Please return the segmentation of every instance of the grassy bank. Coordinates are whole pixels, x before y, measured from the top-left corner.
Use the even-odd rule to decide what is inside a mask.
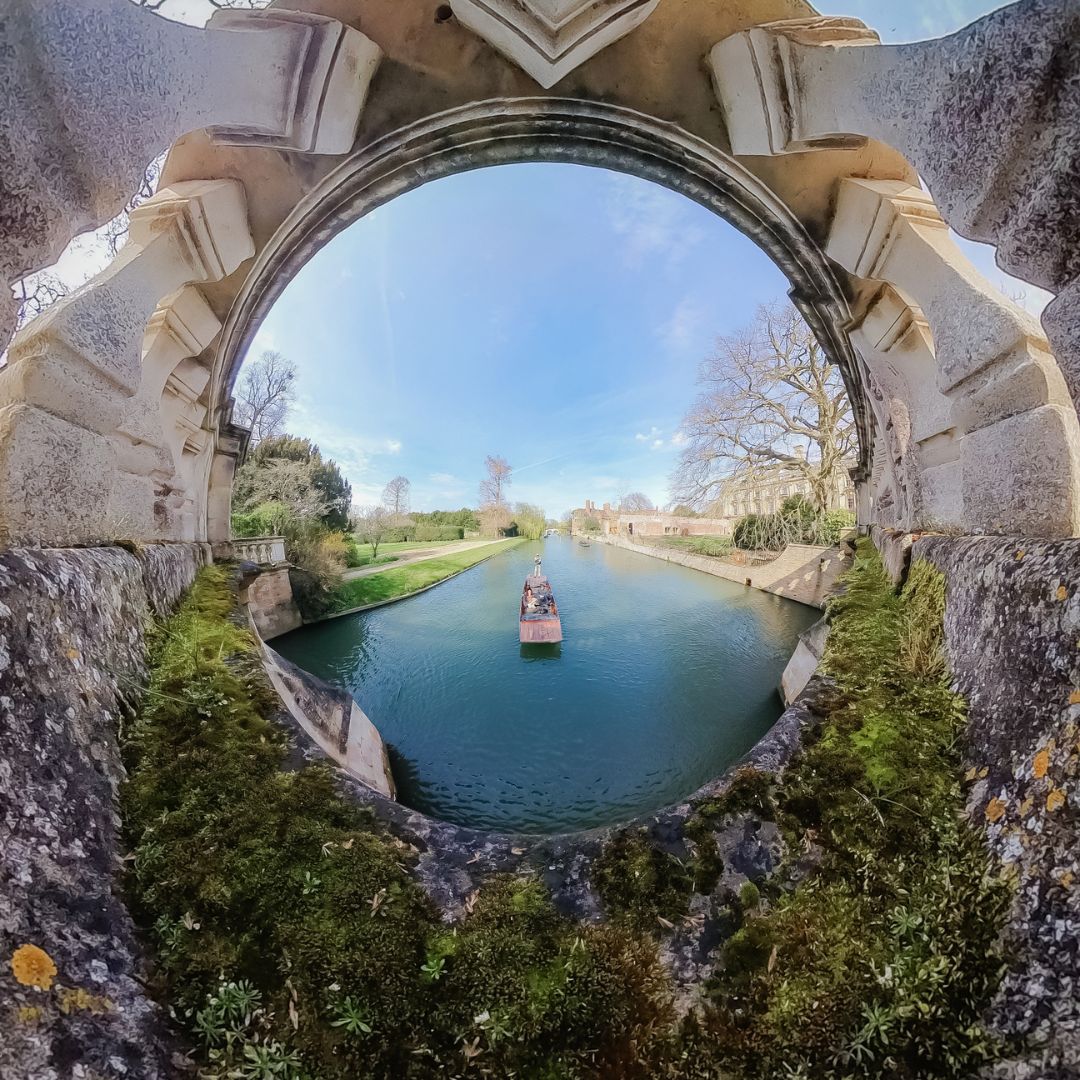
[[[156,943],[154,989],[172,1009],[194,1046],[202,1077],[212,1080],[351,1080],[358,1077],[426,1078],[486,1075],[550,1077],[609,1075],[667,1012],[654,944],[617,927],[581,927],[559,916],[536,878],[493,878],[470,904],[470,915],[453,926],[444,924],[408,871],[418,852],[385,833],[370,813],[340,799],[330,769],[316,766],[285,773],[286,738],[272,719],[275,700],[262,673],[254,642],[238,622],[225,570],[204,569],[180,611],[161,628],[151,657],[151,683],[138,719],[126,730],[123,749],[129,775],[120,799],[131,860],[125,863],[132,910]]]
[[[526,542],[525,539],[513,538],[491,544],[417,562],[346,582],[335,591],[330,614],[366,605],[403,597],[448,578],[500,552]]]
[[[779,777],[744,768],[723,797],[698,802],[680,837],[629,828],[611,840],[588,872],[609,923],[581,925],[559,917],[536,874],[485,879],[456,923],[445,923],[412,877],[418,852],[336,791],[332,771],[320,766],[285,772],[287,746],[253,641],[239,621],[225,569],[204,569],[179,612],[154,635],[149,688],[138,716],[122,733],[128,780],[121,792],[131,909],[155,942],[154,990],[173,1010],[193,1045],[202,1076],[307,1080],[492,1077],[773,1080],[779,1078],[942,1080],[971,1076],[1003,1049],[981,1023],[1002,971],[999,934],[1010,896],[963,816],[959,737],[965,706],[950,690],[942,652],[943,579],[925,563],[915,563],[903,594],[894,593],[876,553],[864,544],[841,599],[833,602],[824,668],[832,682],[820,705],[826,715]],[[703,999],[685,1021],[676,1023],[657,945],[689,931],[695,920],[707,920]],[[771,873],[733,874],[732,833],[745,841],[778,834],[784,854]]]

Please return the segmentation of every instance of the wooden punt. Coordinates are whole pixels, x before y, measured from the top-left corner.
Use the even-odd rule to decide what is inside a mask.
[[[519,612],[520,643],[539,644],[557,643],[562,641],[562,628],[557,606],[548,579],[544,576],[530,575],[525,580]]]

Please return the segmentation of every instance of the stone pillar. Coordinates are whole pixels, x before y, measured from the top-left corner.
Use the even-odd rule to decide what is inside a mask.
[[[159,301],[189,283],[221,279],[253,255],[242,188],[236,180],[189,181],[161,191],[132,214],[128,243],[105,271],[32,322],[11,343],[8,366],[0,372],[0,541],[55,544],[156,536],[152,472],[162,461],[151,447],[139,447],[129,435],[115,438],[143,381],[142,347],[145,328]]]
[[[892,286],[882,285],[848,326],[851,342],[868,370],[867,382],[872,386],[871,397],[881,399],[878,406],[887,439],[897,491],[896,517],[892,520],[877,519],[877,524],[905,531],[962,526],[963,507],[959,444],[951,418],[951,404],[937,387],[937,369],[929,327],[920,309],[905,302]]]
[[[236,469],[245,452],[250,431],[224,420],[219,426],[206,484],[202,488],[205,492],[205,534],[212,545],[227,545],[231,537],[231,508],[232,484]]]
[[[207,406],[200,400],[212,374],[197,358],[219,333],[221,324],[196,287],[187,287],[164,299],[151,317],[143,342],[142,376],[137,393],[128,402],[114,438],[122,471],[132,478],[126,483],[145,488],[145,477],[151,482],[151,498],[145,501],[157,509],[153,519],[144,523],[145,538],[180,540],[206,539],[196,531],[192,490],[197,479],[197,460],[213,439],[205,424]]]
[[[125,0],[3,0],[0,13],[0,93],[6,105],[0,127],[0,280],[10,283],[54,261],[74,234],[100,225],[119,213],[138,186],[146,165],[185,132],[208,126],[218,140],[264,145],[302,152],[342,154],[350,151],[370,79],[381,55],[377,47],[360,32],[315,14],[277,10],[221,12],[205,30],[171,22]],[[0,315],[0,340],[7,342],[13,323],[13,306],[5,299]]]
[[[729,37],[712,49],[710,63],[735,154],[773,154],[849,146],[866,135],[895,147],[915,165],[950,226],[968,238],[996,245],[999,264],[1007,271],[1059,295],[1044,315],[1044,326],[1064,372],[1075,403],[1080,404],[1080,106],[1080,6],[1073,0],[1025,0],[993,12],[952,36],[907,45],[881,46],[852,19],[802,19],[770,23]]]
[[[939,465],[950,463],[953,441],[959,439],[964,527],[978,531],[1045,536],[1073,535],[1080,524],[1080,427],[1062,376],[1036,321],[990,286],[965,259],[950,237],[928,194],[898,181],[842,180],[826,250],[829,255],[854,276],[892,284],[896,300],[924,316],[933,344],[937,388],[951,403],[947,422],[940,403],[926,397],[909,401],[911,423]],[[885,309],[871,323],[863,342],[868,345],[893,313]],[[881,368],[881,349],[890,350],[888,330],[873,344],[876,357],[867,364]],[[924,356],[918,362],[927,375]]]

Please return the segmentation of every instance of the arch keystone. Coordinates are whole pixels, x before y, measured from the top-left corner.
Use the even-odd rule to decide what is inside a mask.
[[[505,55],[529,74],[544,88],[548,89],[597,53],[639,26],[657,7],[659,0],[451,0],[450,6],[460,22]]]

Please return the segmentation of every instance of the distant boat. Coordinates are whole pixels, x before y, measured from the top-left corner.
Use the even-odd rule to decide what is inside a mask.
[[[563,638],[560,618],[555,600],[548,579],[541,575],[531,575],[526,578],[520,605],[519,620],[520,643],[529,644],[544,644],[561,642]]]
[[[585,547],[590,547],[591,543],[588,539],[584,539],[579,540],[579,545]]]

